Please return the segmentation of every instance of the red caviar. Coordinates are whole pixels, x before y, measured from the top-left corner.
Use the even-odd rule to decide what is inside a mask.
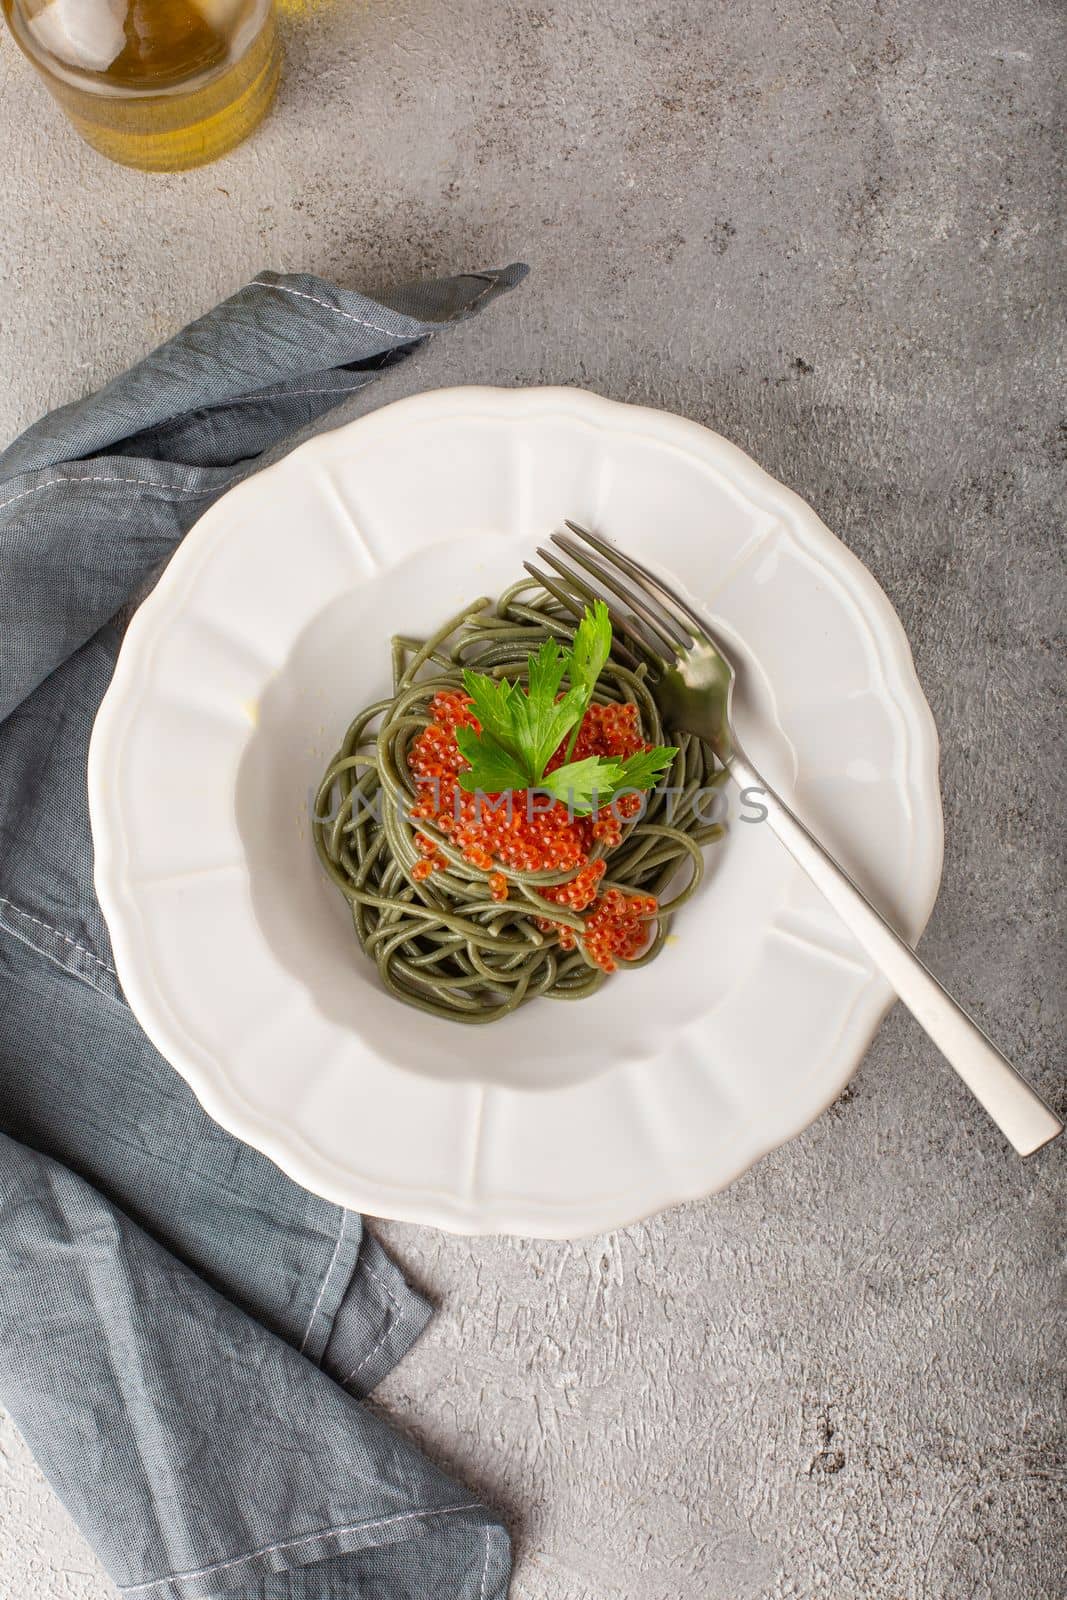
[[[628,895],[617,889],[598,894],[606,862],[588,859],[596,842],[610,850],[621,842],[623,821],[640,811],[640,796],[622,796],[610,807],[591,816],[570,818],[565,804],[519,790],[497,798],[464,793],[457,776],[467,766],[454,736],[458,725],[481,730],[468,697],[460,691],[440,691],[432,699],[430,724],[412,741],[407,760],[421,797],[411,813],[432,822],[473,866],[489,873],[488,886],[493,900],[507,899],[507,878],[495,866],[521,871],[549,871],[570,873],[567,881],[541,889],[542,896],[575,912],[590,911],[581,934],[567,925],[538,918],[542,931],[556,930],[561,950],[573,950],[579,937],[588,957],[605,971],[615,971],[616,960],[636,958],[648,940],[648,923],[658,909],[654,896]],[[627,756],[650,747],[643,738],[635,704],[592,705],[584,716],[570,760],[599,756]],[[411,870],[414,880],[423,881],[440,861],[433,838],[417,832],[414,842],[421,858]],[[564,743],[547,764],[551,771],[567,759]]]

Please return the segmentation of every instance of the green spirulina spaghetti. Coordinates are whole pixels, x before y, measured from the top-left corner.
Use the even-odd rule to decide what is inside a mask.
[[[433,697],[443,690],[462,694],[464,668],[525,681],[528,658],[548,636],[568,647],[577,625],[569,611],[531,579],[509,587],[496,604],[484,597],[467,606],[425,641],[398,636],[392,640],[393,695],[366,708],[353,720],[319,787],[313,833],[323,867],[349,903],[358,944],[377,966],[383,984],[397,999],[442,1017],[471,1024],[496,1021],[537,996],[577,1000],[598,990],[607,976],[582,947],[583,914],[542,897],[544,888],[572,880],[576,872],[511,870],[495,861],[489,870],[473,865],[431,821],[409,814],[421,797],[407,760],[411,744],[431,722]],[[586,860],[606,858],[600,890],[655,897],[661,903],[650,921],[648,946],[626,966],[646,964],[661,953],[674,913],[695,892],[703,872],[702,846],[722,835],[723,827],[706,819],[706,793],[726,776],[707,746],[690,734],[673,733],[678,752],[661,784],[647,796],[643,815],[624,825],[621,843],[609,850],[594,842]],[[596,683],[595,703],[630,702],[637,706],[642,735],[651,745],[667,742],[643,664],[634,671],[611,656]],[[419,836],[431,836],[439,853],[440,870],[418,882]],[[493,898],[489,877],[505,878],[507,899]],[[561,949],[559,928],[571,929],[575,948]],[[678,881],[668,901],[659,898]]]

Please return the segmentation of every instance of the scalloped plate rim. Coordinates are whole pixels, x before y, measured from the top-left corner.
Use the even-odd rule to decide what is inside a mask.
[[[774,479],[740,448],[693,420],[652,408],[630,405],[572,387],[509,388],[466,386],[425,391],[384,405],[358,419],[314,436],[275,463],[235,485],[208,509],[181,542],[161,578],[130,623],[116,669],[92,730],[88,769],[97,894],[108,925],[122,987],[149,1038],[169,1061],[180,1053],[148,983],[142,982],[117,851],[106,820],[110,802],[105,778],[114,744],[136,698],[131,693],[139,653],[167,621],[174,587],[214,523],[224,520],[226,502],[249,484],[329,456],[356,429],[369,447],[375,430],[406,420],[432,421],[449,413],[470,418],[480,407],[496,418],[577,413],[581,420],[615,431],[620,417],[628,418],[634,430],[699,455],[704,464],[716,452],[728,481],[758,507],[786,517],[802,535],[809,554],[833,567],[864,615],[880,655],[886,649],[907,699],[892,704],[908,725],[907,771],[927,803],[927,832],[916,868],[927,888],[914,918],[917,936],[935,904],[943,861],[943,824],[938,777],[938,740],[933,718],[918,681],[908,640],[896,611],[871,573],[796,493]],[[667,1189],[655,1176],[644,1191],[635,1182],[624,1201],[617,1193],[555,1203],[546,1197],[483,1195],[473,1202],[441,1190],[389,1184],[338,1170],[334,1160],[257,1111],[218,1070],[213,1076],[184,1059],[178,1067],[209,1114],[230,1132],[261,1150],[293,1179],[339,1205],[464,1233],[517,1233],[549,1238],[578,1237],[634,1223],[661,1209],[721,1191],[766,1154],[801,1133],[834,1101],[858,1067],[894,997],[887,984],[875,974],[859,989],[841,1024],[833,1050],[842,1063],[830,1086],[790,1103],[789,1112],[758,1130],[749,1125],[734,1161],[711,1180],[688,1171]]]

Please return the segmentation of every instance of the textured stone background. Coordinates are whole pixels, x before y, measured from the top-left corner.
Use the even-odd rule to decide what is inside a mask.
[[[496,0],[289,1],[288,71],[278,110],[251,145],[215,168],[162,179],[112,169],[77,144],[7,39],[0,42],[0,435],[99,383],[261,267],[312,270],[370,290],[395,278],[527,258],[535,270],[524,289],[375,388],[374,401],[449,382],[577,383],[707,420],[804,495],[871,568],[903,616],[942,736],[948,862],[924,953],[1053,1099],[1062,1102],[1063,954],[1058,874],[1065,751],[1056,698],[1062,677],[1064,427],[1057,412],[1063,148],[1056,135],[1063,13],[1053,0]],[[1063,1600],[1065,1454],[1056,1383],[1060,1148],[1021,1165],[899,1009],[891,1016],[843,1103],[722,1196],[589,1244],[468,1241],[395,1225],[381,1231],[441,1309],[430,1331],[377,1396],[391,1418],[508,1512],[517,1537],[516,1600]],[[10,1600],[96,1600],[112,1591],[9,1427],[0,1424],[0,1596]]]

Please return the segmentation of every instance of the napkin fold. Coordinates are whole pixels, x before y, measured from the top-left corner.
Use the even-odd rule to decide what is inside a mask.
[[[124,1001],[94,893],[85,776],[89,734],[121,641],[115,615],[151,581],[187,529],[219,493],[255,469],[262,454],[439,332],[522,280],[526,268],[517,266],[402,287],[377,302],[306,275],[264,274],[101,390],[42,419],[0,456],[0,1399],[121,1591],[140,1600],[195,1600],[219,1594],[282,1600],[504,1600],[511,1566],[507,1534],[497,1520],[361,1403],[424,1327],[430,1309],[355,1216],[294,1186],[268,1159],[221,1131],[144,1037]]]

